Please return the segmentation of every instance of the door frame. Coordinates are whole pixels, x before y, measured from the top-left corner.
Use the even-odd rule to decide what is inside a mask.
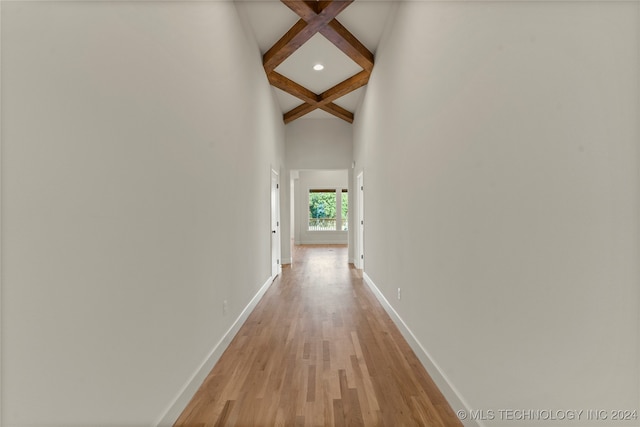
[[[357,176],[356,181],[357,216],[356,239],[356,243],[355,266],[359,269],[364,270],[364,176],[363,178],[364,171],[360,171]]]
[[[271,254],[271,276],[273,280],[281,273],[281,237],[280,226],[281,222],[280,215],[280,192],[279,183],[280,185],[279,173],[273,168],[271,169],[270,188],[270,198],[271,202],[270,221],[270,230]]]

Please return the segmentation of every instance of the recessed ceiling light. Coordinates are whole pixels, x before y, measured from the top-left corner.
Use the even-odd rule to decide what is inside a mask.
[[[324,66],[323,65],[318,63],[313,66],[313,69],[317,71],[320,71],[324,69]]]

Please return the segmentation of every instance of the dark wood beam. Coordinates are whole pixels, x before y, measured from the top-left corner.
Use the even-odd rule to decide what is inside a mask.
[[[289,123],[294,120],[303,116],[318,108],[307,103],[304,103],[293,109],[287,112],[283,115],[283,119],[285,124]]]
[[[353,123],[354,119],[354,114],[343,108],[333,103],[329,103],[319,108],[329,113],[350,123]]]
[[[284,0],[281,2],[288,7],[301,18],[307,22],[315,19],[318,14],[318,9],[319,3],[316,1]]]
[[[304,103],[284,114],[283,117],[284,123],[287,124],[319,108],[329,113],[350,123],[352,123],[354,119],[354,114],[336,104],[332,103],[320,106],[320,107]]]
[[[304,20],[301,19],[292,27],[263,55],[263,65],[267,73],[271,72],[281,63],[292,54],[315,34],[316,30],[308,26]]]
[[[285,113],[283,117],[285,125],[319,108],[324,111],[350,123],[353,123],[353,113],[330,101],[328,104],[312,105],[306,103],[298,105],[297,107],[292,110]]]
[[[263,59],[263,65],[267,74],[272,71],[292,54],[301,46],[330,22],[343,10],[353,2],[353,0],[323,2],[316,7],[321,11],[317,14],[311,2],[296,0],[282,0],[282,2],[302,17],[293,27],[264,54]]]
[[[283,117],[284,123],[286,124],[303,116],[318,108],[319,108],[329,113],[350,123],[353,123],[354,116],[351,112],[333,103],[329,103],[325,105],[317,106],[304,103],[284,114]]]
[[[335,116],[352,123],[354,119],[354,114],[332,102],[337,99],[367,84],[374,64],[374,56],[363,44],[340,23],[334,18],[355,0],[280,0],[288,7],[302,18],[270,49],[263,55],[263,64],[271,85],[301,99],[304,103],[287,112],[283,116],[284,122],[288,123],[314,110],[319,108]],[[314,35],[319,32],[364,69],[361,72],[318,95],[299,84],[274,71],[278,66]]]
[[[317,21],[319,25],[325,25],[332,20],[355,0],[335,0],[313,1],[289,0],[282,0],[280,1],[288,7],[301,18],[310,24]]]
[[[314,104],[320,101],[320,97],[311,91],[299,84],[276,72],[273,71],[267,75],[271,85],[288,93],[302,100],[307,103]]]
[[[370,72],[364,71],[359,73],[318,95],[307,89],[301,85],[274,71],[267,76],[271,85],[292,95],[317,108],[333,101],[367,84],[370,76]]]
[[[327,104],[367,84],[371,73],[365,70],[357,74],[324,92],[319,97],[319,104]]]
[[[374,57],[372,53],[351,33],[338,21],[334,18],[319,29],[319,32],[335,45],[354,61],[360,65],[365,70],[371,71],[373,67]],[[309,23],[317,19],[318,15],[321,16],[328,11],[335,17],[333,7],[340,6],[338,1],[320,1],[280,0],[286,5],[306,22]],[[320,9],[319,15],[315,8]],[[340,11],[348,5],[347,3]]]
[[[350,58],[365,70],[370,71],[373,69],[374,61],[374,55],[351,33],[337,20],[333,19],[328,25],[320,29],[320,33],[330,41]]]
[[[340,13],[350,5],[355,0],[327,0],[325,1],[318,1],[317,4],[318,16],[321,17],[323,23],[322,26],[331,21]],[[284,1],[290,1],[288,0],[281,0]]]
[[[366,71],[362,71],[348,79],[322,93],[321,95],[317,95],[302,86],[273,71],[269,76],[270,82],[273,79],[272,85],[281,89],[292,95],[306,102],[284,114],[284,118],[285,124],[289,122],[305,115],[316,109],[320,108],[330,113],[351,123],[354,115],[347,110],[334,104],[333,101],[367,84],[369,79],[370,73]]]

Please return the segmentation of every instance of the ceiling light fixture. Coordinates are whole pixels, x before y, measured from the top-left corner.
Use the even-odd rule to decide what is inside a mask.
[[[324,69],[324,66],[322,64],[318,63],[313,66],[313,69],[317,71],[320,71]]]

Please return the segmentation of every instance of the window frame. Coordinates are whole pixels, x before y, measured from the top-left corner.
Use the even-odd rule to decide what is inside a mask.
[[[341,187],[333,188],[311,187],[306,190],[307,197],[306,202],[307,215],[306,222],[306,232],[315,233],[347,233],[349,229],[343,230],[343,224],[347,224],[348,228],[348,210],[346,218],[342,216],[342,194],[347,193],[347,204],[348,202],[348,189]],[[312,219],[310,209],[311,193],[333,193],[335,198],[335,218],[328,218],[335,221],[335,229],[312,229],[311,222]]]

